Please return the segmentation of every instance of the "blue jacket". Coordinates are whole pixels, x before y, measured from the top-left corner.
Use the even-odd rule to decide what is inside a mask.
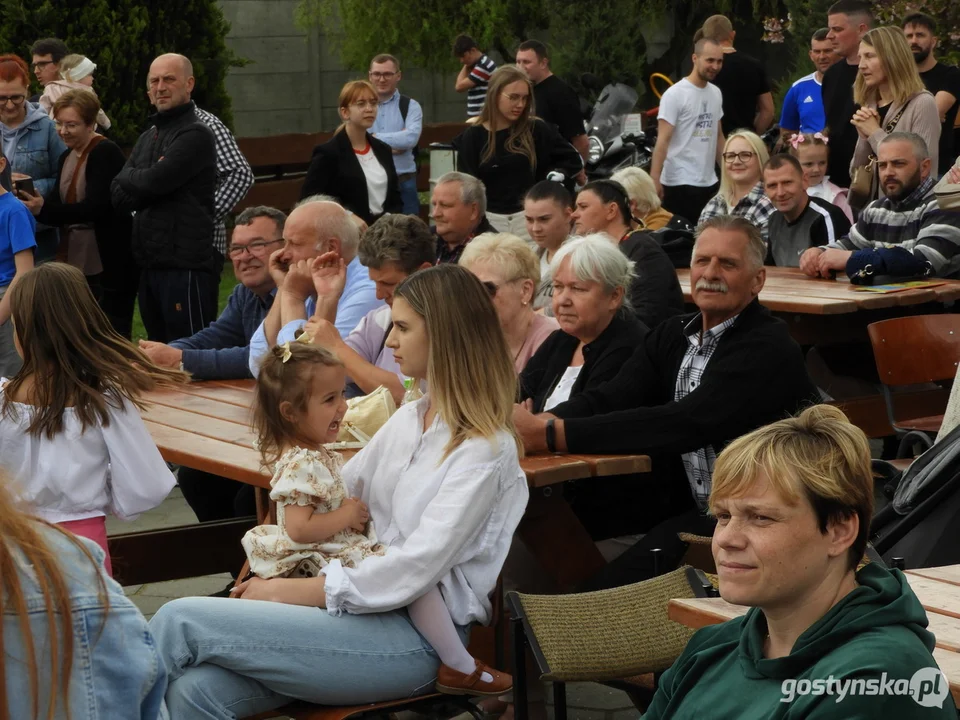
[[[59,166],[59,157],[68,149],[58,135],[54,123],[40,106],[32,103],[27,103],[26,117],[23,123],[15,129],[2,128],[3,147],[12,171],[30,176],[38,193],[45,196],[50,192],[56,182]],[[12,144],[15,149],[11,155],[7,150]]]
[[[79,538],[98,562],[95,567],[63,533],[51,528],[42,528],[41,533],[64,573],[67,593],[73,610],[73,659],[69,693],[71,720],[97,720],[128,718],[155,720],[167,717],[164,696],[167,684],[166,672],[144,618],[119,585],[108,577],[104,577],[110,611],[105,613],[105,601],[99,595],[98,574],[102,573],[103,551],[91,541]],[[18,576],[25,596],[34,646],[38,649],[36,660],[39,670],[40,717],[47,717],[47,700],[53,696],[58,700],[55,720],[65,720],[66,716],[60,697],[59,683],[54,683],[48,670],[50,641],[43,594],[31,569],[15,554],[19,568]],[[6,676],[7,698],[10,718],[33,718],[25,642],[18,617],[7,604],[2,615]]]
[[[251,378],[248,364],[250,339],[264,319],[276,294],[272,292],[265,302],[239,282],[232,292],[222,313],[211,325],[190,337],[171,342],[171,346],[182,350],[182,362],[185,370],[191,373],[195,379],[202,380]]]

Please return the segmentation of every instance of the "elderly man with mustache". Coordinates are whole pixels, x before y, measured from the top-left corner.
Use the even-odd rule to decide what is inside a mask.
[[[584,589],[610,588],[642,580],[654,575],[652,549],[660,549],[660,571],[676,566],[686,549],[677,532],[711,535],[716,522],[706,511],[715,457],[733,439],[818,401],[819,395],[808,376],[800,348],[790,336],[786,324],[760,305],[757,297],[765,281],[764,257],[767,251],[757,228],[743,217],[717,216],[699,226],[691,263],[691,282],[698,313],[670,318],[655,329],[611,381],[555,407],[551,413],[533,415],[518,406],[513,415],[528,451],[568,451],[574,453],[639,453],[652,455],[653,473],[644,477],[650,488],[649,502],[636,509],[647,528],[644,538],[593,578]]]

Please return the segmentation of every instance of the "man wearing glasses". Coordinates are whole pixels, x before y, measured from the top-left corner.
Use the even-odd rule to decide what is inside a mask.
[[[377,117],[369,132],[392,148],[394,165],[397,173],[404,214],[419,215],[420,205],[417,190],[417,170],[416,155],[419,149],[418,142],[422,131],[423,115],[421,106],[417,101],[401,94],[397,88],[402,76],[397,58],[388,54],[379,54],[373,58],[367,77],[378,93],[379,105]]]
[[[70,52],[64,41],[57,38],[43,38],[35,42],[31,47],[32,63],[32,68],[37,80],[44,88],[51,82],[59,79],[59,62]],[[37,102],[39,95],[30,98],[30,102]]]
[[[195,378],[203,380],[247,378],[251,376],[248,367],[250,339],[263,320],[274,299],[276,286],[269,272],[268,263],[270,254],[281,247],[286,214],[272,207],[257,206],[248,208],[238,215],[228,251],[238,283],[229,298],[226,307],[216,321],[193,335],[167,344],[145,340],[140,340],[140,348],[159,366],[184,369]]]

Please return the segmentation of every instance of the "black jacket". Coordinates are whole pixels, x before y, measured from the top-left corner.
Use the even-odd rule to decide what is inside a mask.
[[[569,180],[578,174],[583,167],[582,159],[577,150],[567,141],[561,137],[555,127],[538,118],[534,118],[532,129],[536,166],[532,167],[526,155],[507,151],[505,145],[509,130],[501,130],[495,134],[496,146],[494,155],[486,161],[482,159],[489,141],[489,131],[480,124],[468,126],[452,143],[457,150],[457,170],[476,177],[485,184],[487,199],[487,211],[498,214],[510,214],[522,210],[524,196],[533,185],[545,179],[548,173],[555,170],[562,171]]]
[[[378,218],[370,213],[366,177],[346,132],[340,130],[330,140],[315,148],[301,191],[301,199],[319,194],[328,195],[337,199],[344,208],[371,224]],[[402,213],[402,202],[399,190],[399,183],[390,146],[367,133],[367,139],[375,156],[386,171],[388,180],[386,197],[383,204],[383,213]]]
[[[141,267],[148,269],[202,270],[219,274],[224,260],[213,244],[215,220],[214,197],[216,182],[216,152],[214,135],[195,115],[195,105],[192,101],[152,117],[153,126],[141,135],[125,165],[112,183],[112,202],[119,212],[134,213],[132,246],[134,256]]]
[[[596,388],[615,377],[620,369],[642,343],[648,331],[647,326],[625,311],[616,315],[604,331],[592,342],[583,347],[584,364],[571,390],[570,397]],[[542,412],[545,403],[568,367],[580,342],[577,338],[558,329],[548,337],[529,360],[520,376],[520,401],[533,397],[535,413]]]
[[[683,295],[675,268],[669,257],[662,248],[648,233],[641,231],[634,231],[619,243],[620,250],[635,264],[634,271],[636,275],[629,289],[629,300],[637,317],[649,328],[655,328],[666,319],[683,313],[685,308]]]
[[[51,192],[44,199],[44,203],[37,220],[48,225],[61,227],[76,224],[88,224],[93,226],[105,275],[115,276],[137,272],[131,249],[132,219],[128,213],[119,212],[113,207],[111,199],[111,184],[126,162],[123,152],[117,144],[104,138],[90,151],[84,166],[86,189],[85,198],[81,202],[66,204],[61,200],[60,187],[65,160],[72,151],[68,149],[60,156],[56,182]],[[113,282],[105,277],[103,282],[112,288]]]
[[[736,322],[724,333],[702,377],[700,386],[678,401],[674,400],[676,379],[689,341],[683,329],[696,315],[673,317],[648,334],[645,342],[625,364],[615,378],[598,389],[581,394],[550,411],[563,419],[567,446],[571,453],[606,453],[683,454],[711,445],[718,454],[729,442],[757,428],[796,413],[805,406],[819,402],[819,394],[807,374],[801,349],[789,334],[787,324],[771,315],[756,299],[741,312]]]

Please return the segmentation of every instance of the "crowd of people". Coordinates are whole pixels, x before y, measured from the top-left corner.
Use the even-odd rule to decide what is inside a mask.
[[[470,625],[491,623],[500,570],[517,562],[528,488],[519,462],[526,452],[631,453],[651,456],[652,473],[563,486],[564,498],[594,541],[632,537],[627,549],[577,589],[590,592],[640,582],[681,563],[684,533],[711,536],[723,598],[755,607],[745,620],[699,633],[660,682],[647,717],[697,717],[707,703],[723,717],[774,715],[783,678],[863,677],[935,667],[924,611],[901,575],[874,562],[861,569],[872,511],[873,483],[867,438],[823,399],[789,327],[759,303],[769,265],[793,266],[812,276],[919,278],[960,274],[960,220],[939,205],[932,188],[953,163],[952,127],[960,97],[953,74],[934,61],[935,21],[914,13],[899,28],[874,26],[869,3],[838,0],[810,44],[815,71],[797,82],[785,98],[777,153],[761,138],[775,120],[772,95],[763,65],[736,50],[734,25],[722,14],[707,19],[695,40],[691,73],[663,94],[651,170],[626,167],[609,179],[586,181],[587,140],[575,93],[551,71],[548,48],[534,39],[519,45],[516,65],[497,65],[465,34],[453,43],[470,122],[455,142],[459,169],[436,178],[430,197],[431,227],[419,217],[415,164],[424,110],[400,90],[400,60],[385,53],[371,59],[367,79],[347,82],[339,94],[340,127],[314,154],[292,211],[256,205],[237,214],[228,237],[224,221],[254,179],[229,129],[193,102],[194,74],[189,58],[165,53],[152,62],[145,86],[156,113],[128,156],[102,133],[110,124],[91,86],[95,63],[50,38],[33,45],[33,69],[45,92],[28,100],[29,66],[17,56],[0,56],[0,474],[0,597],[4,598],[1,718],[52,717],[237,718],[277,709],[293,698],[323,704],[356,704],[401,698],[429,690],[496,698],[510,691],[513,678],[467,652]],[[251,487],[213,474],[165,465],[141,417],[145,393],[189,381],[256,378],[252,426],[277,510],[242,538],[251,571],[224,596],[169,601],[147,624],[112,580],[105,517],[131,518],[159,504],[176,482],[200,522],[247,517],[257,510]],[[349,423],[350,401],[379,393],[398,409],[348,462],[328,447]],[[223,260],[231,261],[238,284],[216,317]],[[129,342],[135,297],[148,338]],[[796,717],[815,717],[822,698],[802,697]],[[676,267],[689,267],[692,314],[681,291]],[[860,697],[866,715],[888,707]]]

